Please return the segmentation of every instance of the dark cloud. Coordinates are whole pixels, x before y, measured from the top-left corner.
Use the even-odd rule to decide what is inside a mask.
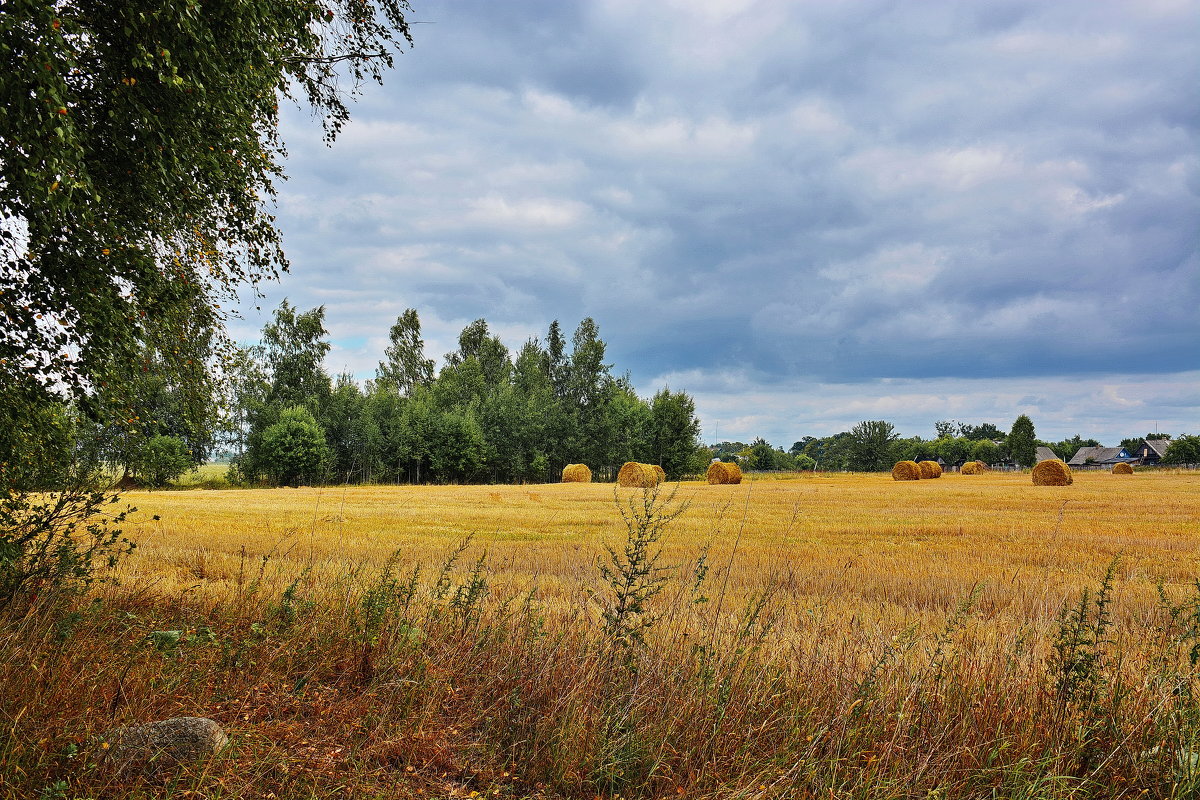
[[[417,48],[401,57],[385,88],[369,90],[353,123],[330,151],[306,118],[288,119],[292,180],[281,191],[280,216],[296,272],[270,293],[304,303],[329,302],[329,322],[351,368],[369,376],[391,318],[406,306],[418,307],[440,353],[450,349],[456,327],[482,315],[513,340],[543,333],[550,319],[597,318],[614,362],[648,382],[737,374],[747,383],[725,389],[762,404],[745,422],[767,427],[791,412],[771,405],[779,386],[852,386],[883,399],[879,380],[995,382],[968,395],[1049,409],[1047,384],[1065,378],[1099,388],[1126,374],[1174,386],[1198,366],[1200,287],[1200,101],[1193,87],[1200,61],[1194,35],[1199,3],[865,2],[844,4],[765,2],[440,2],[418,3]],[[1132,406],[1109,404],[1112,417],[1145,413],[1149,397]],[[1002,388],[1019,380],[1042,381],[1023,394]],[[723,414],[715,394],[704,394],[711,414]],[[839,405],[864,414],[878,405]]]

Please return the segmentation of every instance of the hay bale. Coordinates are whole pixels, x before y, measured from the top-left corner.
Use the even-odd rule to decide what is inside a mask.
[[[892,473],[893,479],[898,481],[917,480],[921,479],[921,467],[914,461],[905,460],[897,462],[893,468]]]
[[[974,463],[977,465],[979,472],[987,472],[992,470],[989,465],[981,461],[976,460]]]
[[[1115,475],[1131,475],[1135,472],[1133,468],[1130,464],[1123,462],[1115,464],[1112,468],[1111,473]]]
[[[1034,485],[1057,486],[1071,485],[1073,481],[1072,473],[1068,465],[1059,460],[1046,460],[1036,465],[1032,471],[1032,480]]]
[[[970,461],[963,464],[960,470],[960,474],[967,475],[975,475],[980,474],[984,471],[980,466],[979,461]]]
[[[921,475],[921,479],[933,479],[942,477],[943,470],[940,465],[934,461],[925,460],[918,463]]]
[[[739,466],[735,463],[729,463],[717,461],[710,464],[707,471],[707,480],[709,484],[740,484],[743,476]]]
[[[569,464],[563,469],[562,476],[562,482],[582,482],[587,483],[592,481],[592,473],[589,467],[585,464]]]
[[[666,481],[666,474],[664,469],[659,465],[652,465],[658,477],[660,483]]]
[[[635,462],[626,462],[619,471],[617,479],[620,487],[649,488],[656,486],[660,482],[658,473],[652,465]]]

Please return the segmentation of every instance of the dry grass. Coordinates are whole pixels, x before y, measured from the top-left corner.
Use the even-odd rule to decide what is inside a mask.
[[[643,492],[605,485],[369,487],[131,493],[141,523],[128,527],[140,544],[103,606],[83,606],[65,634],[61,617],[31,615],[7,624],[0,645],[0,715],[9,734],[0,759],[0,798],[33,797],[44,787],[65,779],[73,796],[166,795],[163,781],[116,777],[91,764],[87,736],[114,724],[184,713],[214,716],[230,729],[236,745],[224,758],[170,780],[177,796],[419,796],[797,798],[1186,797],[1197,786],[1167,758],[1137,755],[1161,744],[1160,756],[1198,732],[1185,622],[1164,613],[1156,586],[1182,605],[1200,564],[1200,475],[1145,472],[1136,483],[1085,472],[1069,487],[1032,487],[1027,474],[991,473],[900,486],[885,475],[821,475],[727,486],[683,482],[675,498],[688,504],[663,537],[664,592],[646,605],[654,621],[644,650],[617,649],[601,635],[615,599],[595,567],[607,543],[620,553],[627,529],[618,508]],[[1060,612],[1097,584],[1118,554],[1111,587],[1103,690],[1085,698],[1054,659]],[[183,630],[187,644],[166,652],[147,644],[147,633],[165,628]],[[474,537],[442,581],[440,567],[467,537]]]
[[[1198,479],[1194,474],[1145,474],[1146,482],[1116,484],[1105,473],[1078,474],[1075,486],[1052,493],[1030,486],[1028,473],[989,473],[984,483],[951,474],[915,494],[880,475],[816,475],[810,477],[743,484],[737,491],[693,481],[679,485],[690,510],[674,523],[665,545],[669,559],[677,563],[705,544],[718,560],[730,558],[734,538],[739,541],[730,582],[743,593],[759,592],[773,575],[788,575],[809,594],[845,607],[851,616],[877,617],[880,598],[909,614],[934,606],[935,617],[980,583],[992,585],[986,594],[1002,606],[1028,606],[1030,596],[1044,596],[1051,607],[1095,578],[1116,554],[1125,553],[1125,570],[1140,577],[1138,594],[1149,599],[1156,579],[1172,584],[1190,581],[1200,560]],[[220,597],[263,557],[285,577],[304,569],[337,572],[353,566],[380,565],[395,551],[407,563],[432,564],[467,535],[488,552],[498,579],[521,588],[537,579],[543,591],[561,586],[568,599],[594,581],[593,557],[621,531],[612,484],[538,486],[407,486],[129,493],[128,498],[139,508],[138,555],[125,564],[125,581],[153,581],[162,593],[187,591]]]

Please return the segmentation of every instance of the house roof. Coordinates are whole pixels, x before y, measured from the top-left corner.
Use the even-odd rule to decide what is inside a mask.
[[[1131,459],[1123,447],[1080,447],[1067,464],[1074,466],[1082,466],[1089,462],[1099,464],[1114,463]]]
[[[1049,447],[1043,446],[1038,446],[1036,449],[1036,458],[1038,463],[1049,460],[1060,460],[1058,456]]]
[[[1160,439],[1144,439],[1145,444],[1161,457],[1165,455],[1167,450],[1171,443],[1170,438],[1164,438]]]

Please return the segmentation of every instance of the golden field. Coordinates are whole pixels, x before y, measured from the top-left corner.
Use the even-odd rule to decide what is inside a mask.
[[[649,496],[607,484],[515,486],[377,486],[128,493],[138,510],[122,527],[139,547],[119,564],[120,583],[60,600],[35,595],[10,608],[0,632],[0,800],[34,797],[414,798],[800,800],[1132,800],[1200,797],[1200,473],[1157,471],[1124,477],[1086,471],[1067,487],[1034,487],[1028,473],[993,473],[897,483],[885,474],[771,476],[734,486],[691,482],[661,488],[635,560],[625,521]],[[180,715],[211,717],[228,730],[231,746],[204,763],[132,773],[111,768],[98,737],[117,726]],[[657,516],[681,509],[656,543],[646,538]],[[443,566],[469,537],[450,570]]]
[[[851,618],[889,628],[939,622],[977,587],[979,615],[1007,626],[1052,618],[1081,587],[1093,586],[1118,554],[1117,594],[1127,614],[1155,601],[1158,581],[1170,588],[1190,583],[1200,572],[1200,474],[1156,472],[1121,477],[1102,472],[1077,473],[1072,487],[1033,487],[1027,473],[991,473],[975,476],[948,475],[932,481],[897,482],[878,474],[811,474],[725,486],[690,481],[678,485],[674,500],[688,507],[663,536],[664,562],[686,568],[707,545],[710,564],[734,605],[769,589],[794,609],[819,607],[827,621]],[[149,581],[162,593],[193,592],[216,599],[268,559],[266,575],[289,582],[306,567],[316,576],[381,565],[395,552],[404,563],[434,567],[467,536],[474,537],[465,562],[486,550],[492,585],[519,592],[536,585],[543,598],[567,604],[583,602],[598,579],[594,563],[605,543],[618,544],[625,533],[617,505],[641,492],[596,483],[511,486],[368,486],[129,493],[141,523],[126,528],[140,547],[125,564],[126,580]]]

